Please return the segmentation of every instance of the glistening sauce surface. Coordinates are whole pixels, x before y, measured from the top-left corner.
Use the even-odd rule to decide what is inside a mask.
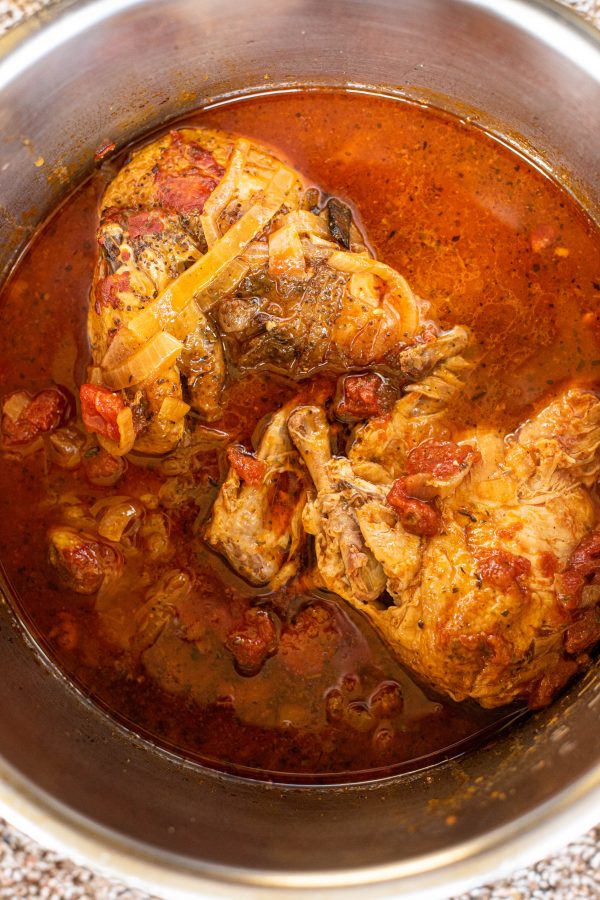
[[[157,508],[167,517],[177,557],[171,562],[196,574],[193,600],[145,654],[143,668],[133,665],[127,650],[132,620],[147,586],[132,582],[119,598],[82,597],[63,588],[48,562],[46,534],[56,497],[71,494],[97,500],[109,491],[89,485],[80,470],[70,472],[50,464],[40,451],[21,460],[5,457],[0,472],[0,557],[25,619],[59,664],[83,689],[134,729],[186,756],[220,765],[293,776],[353,777],[356,773],[422,765],[423,757],[436,758],[510,717],[512,711],[486,712],[471,704],[452,704],[424,691],[403,671],[368,624],[348,607],[323,595],[284,590],[265,596],[246,585],[197,539],[196,508],[175,506],[156,471],[129,466],[118,492],[132,496],[157,495]],[[494,426],[504,435],[526,419],[548,391],[566,379],[594,383],[600,363],[600,237],[569,197],[524,161],[482,133],[437,112],[375,96],[321,92],[277,95],[240,102],[199,114],[193,122],[236,132],[272,146],[323,190],[351,202],[377,256],[403,273],[443,327],[458,323],[470,325],[481,350],[478,374],[462,403],[452,408],[452,435],[474,424]],[[98,200],[113,171],[107,166],[71,198],[39,235],[1,295],[0,394],[24,388],[34,393],[54,381],[76,393],[87,363],[85,318],[94,263]],[[222,638],[256,601],[273,611],[281,627],[279,649],[252,678],[238,673]],[[230,386],[222,426],[237,440],[247,443],[258,421],[293,394],[287,382],[263,372]],[[192,477],[209,488],[220,476],[218,457],[213,451],[198,455]]]

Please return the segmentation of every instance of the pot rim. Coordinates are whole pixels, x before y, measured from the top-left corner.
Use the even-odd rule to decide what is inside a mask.
[[[183,857],[149,848],[99,825],[69,809],[25,779],[4,761],[0,759],[0,814],[31,838],[57,852],[113,878],[125,880],[129,885],[150,891],[168,891],[169,900],[215,900],[222,897],[247,898],[249,889],[259,891],[261,896],[274,895],[282,899],[296,897],[298,890],[327,892],[328,897],[341,899],[368,888],[371,899],[400,896],[407,900],[437,900],[467,890],[492,879],[496,880],[557,850],[596,824],[600,799],[600,766],[596,767],[564,791],[527,814],[502,827],[448,850],[424,855],[401,863],[350,870],[281,873],[202,864],[193,865]]]
[[[297,890],[326,891],[331,898],[361,893],[368,884],[370,898],[399,896],[411,900],[436,900],[506,875],[553,852],[597,824],[600,805],[600,763],[566,789],[527,814],[510,823],[449,850],[423,855],[405,862],[351,870],[282,873],[193,863],[188,859],[145,846],[81,816],[37,787],[0,757],[0,814],[31,838],[81,864],[144,890],[168,892],[169,900],[179,900],[247,896],[250,890],[285,898],[297,895]],[[0,90],[50,51],[104,19],[143,4],[144,0],[56,0],[35,16],[18,24],[0,38]],[[573,10],[554,0],[459,0],[492,13],[561,53],[600,83],[600,31]]]

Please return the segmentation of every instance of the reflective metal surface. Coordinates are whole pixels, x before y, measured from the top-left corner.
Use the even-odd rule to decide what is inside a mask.
[[[36,837],[170,896],[290,895],[305,887],[326,896],[444,896],[546,853],[595,822],[600,807],[599,678],[597,669],[553,706],[476,753],[418,774],[355,786],[301,788],[255,783],[213,773],[160,752],[116,725],[80,695],[31,645],[6,603],[0,606],[0,706],[4,721],[0,734],[0,805],[10,819]],[[597,33],[556,4],[518,0],[277,0],[102,0],[86,3],[58,3],[45,17],[16,29],[0,42],[0,270],[7,271],[30,234],[66,193],[92,169],[94,150],[112,140],[121,145],[174,116],[228,95],[306,84],[368,86],[436,103],[486,126],[555,172],[600,222],[600,44]]]

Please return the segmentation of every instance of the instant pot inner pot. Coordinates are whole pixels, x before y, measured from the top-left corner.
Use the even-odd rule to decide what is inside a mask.
[[[0,264],[6,272],[33,231],[68,191],[92,170],[94,151],[113,140],[119,147],[165,122],[216,99],[259,90],[346,84],[398,91],[470,117],[541,159],[567,182],[591,215],[600,221],[597,149],[600,144],[600,48],[583,28],[568,27],[556,9],[510,0],[483,3],[424,0],[372,2],[293,0],[239,2],[235,0],[149,0],[145,2],[58,4],[50,18],[25,25],[4,39],[5,60],[0,64],[1,181]],[[7,604],[0,605],[0,707],[3,712],[0,747],[3,758],[46,804],[58,804],[118,834],[127,847],[152,849],[153,858],[206,873],[227,866],[231,877],[250,878],[248,871],[269,873],[273,884],[293,873],[337,872],[337,883],[356,883],[358,868],[393,866],[372,871],[373,881],[407,874],[409,862],[447,849],[464,856],[467,841],[494,844],[493,830],[514,824],[504,833],[511,838],[541,816],[540,807],[554,815],[566,795],[574,802],[599,766],[597,723],[600,683],[597,667],[555,704],[496,739],[492,746],[420,773],[357,786],[300,788],[244,781],[193,766],[155,750],[117,726],[69,685],[32,646]]]

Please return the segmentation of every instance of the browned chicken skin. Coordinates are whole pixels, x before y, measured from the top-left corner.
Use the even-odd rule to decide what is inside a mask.
[[[213,505],[211,519],[206,528],[204,536],[207,542],[225,556],[235,571],[252,584],[259,585],[270,583],[272,589],[292,578],[297,572],[301,563],[300,552],[304,542],[301,517],[306,495],[304,473],[301,467],[298,454],[291,441],[286,424],[290,409],[284,407],[272,417],[265,430],[253,461],[263,466],[255,466],[260,477],[248,479],[248,466],[232,465]]]
[[[92,361],[83,416],[86,426],[97,433],[104,448],[115,456],[134,450],[157,455],[171,451],[182,438],[190,408],[208,423],[219,417],[228,361],[238,375],[260,367],[278,371],[298,380],[325,368],[338,372],[377,364],[394,370],[404,381],[420,376],[414,362],[425,371],[433,366],[438,329],[422,317],[425,307],[398,272],[371,257],[347,207],[332,197],[324,206],[318,191],[303,184],[301,176],[255,143],[220,132],[189,128],[172,132],[140,149],[113,179],[103,196],[98,234],[99,252],[88,319]]]
[[[600,537],[594,529],[598,514],[590,491],[600,471],[600,401],[593,392],[572,388],[554,400],[512,438],[503,440],[494,434],[475,433],[465,438],[470,463],[446,477],[433,478],[435,466],[413,485],[411,502],[427,506],[434,504],[440,518],[438,533],[427,535],[405,523],[393,504],[392,481],[376,483],[361,477],[358,451],[348,459],[334,459],[325,465],[328,491],[337,491],[341,502],[353,508],[366,546],[384,570],[393,605],[388,607],[350,592],[343,596],[366,614],[401,660],[426,681],[458,700],[472,698],[491,708],[525,697],[532,706],[544,705],[580,666],[588,663],[583,651],[600,638],[599,587],[595,581],[600,562]],[[418,400],[412,399],[414,422],[406,424],[419,425]],[[435,459],[436,441],[429,445],[429,459]],[[407,416],[407,396],[398,402]],[[406,455],[397,468],[407,469]]]

